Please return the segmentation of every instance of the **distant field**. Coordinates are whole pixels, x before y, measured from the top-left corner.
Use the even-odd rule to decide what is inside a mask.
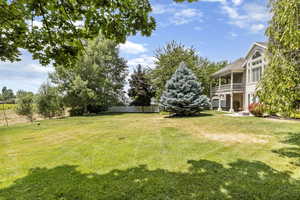
[[[16,104],[0,104],[0,111],[4,109],[7,110],[14,109],[16,106]]]
[[[300,122],[248,117],[233,117],[214,112],[205,112],[203,116],[186,118],[169,118],[165,115],[159,114],[108,114],[100,116],[76,117],[40,121],[40,124],[34,123],[19,124],[8,127],[0,127],[0,200],[101,200],[187,200],[293,200],[300,199]]]

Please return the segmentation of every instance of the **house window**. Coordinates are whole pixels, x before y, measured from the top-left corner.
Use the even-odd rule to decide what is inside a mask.
[[[257,53],[256,51],[252,58],[253,59],[255,59],[261,56],[261,53],[257,51]]]
[[[256,68],[252,69],[252,82],[257,82],[261,79],[261,75],[262,71],[261,67]]]

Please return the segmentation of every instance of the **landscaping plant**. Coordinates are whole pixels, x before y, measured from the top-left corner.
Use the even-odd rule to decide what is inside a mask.
[[[165,89],[160,100],[160,107],[165,111],[181,116],[188,116],[197,114],[201,111],[210,106],[209,100],[207,96],[202,94],[203,90],[201,83],[198,82],[196,77],[191,70],[187,68],[186,63],[182,62],[179,67],[173,75],[171,79],[166,83]]]
[[[34,107],[33,102],[34,104],[34,94],[31,92],[22,91],[18,91],[17,94],[17,98],[16,102],[17,104],[16,108],[16,112],[18,115],[22,115],[27,117],[31,122],[33,121]]]

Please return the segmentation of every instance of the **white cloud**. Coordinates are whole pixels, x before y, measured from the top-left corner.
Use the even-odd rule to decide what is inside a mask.
[[[145,45],[137,43],[132,42],[127,40],[125,44],[120,44],[120,50],[122,53],[131,54],[138,54],[143,53],[147,51],[147,48],[144,47]]]
[[[170,22],[176,25],[188,24],[189,23],[193,21],[202,21],[202,18],[203,14],[200,10],[191,8],[185,8],[187,9],[183,9],[177,12],[170,18]]]
[[[168,6],[164,4],[154,4],[152,7],[152,13],[155,14],[161,14],[170,13],[175,11],[175,8],[171,6]]]
[[[156,58],[152,56],[144,55],[140,55],[142,56],[138,57],[128,60],[128,64],[132,69],[132,67],[136,67],[139,64],[153,68],[154,66],[154,65]]]
[[[237,37],[239,35],[233,32],[231,32],[229,33],[231,37]]]
[[[237,6],[242,4],[243,2],[243,0],[232,0],[232,3]]]
[[[38,62],[31,59],[31,55],[26,51],[22,56],[22,61],[13,63],[7,62],[0,62],[0,87],[6,86],[13,89],[15,92],[20,89],[33,91],[36,92],[40,85],[47,80],[48,73],[54,71],[53,67],[46,66],[41,66]]]
[[[194,30],[198,31],[202,31],[203,29],[203,27],[197,26],[193,28],[195,29]]]
[[[253,24],[253,26],[252,24],[250,28],[253,33],[256,33],[261,31],[265,29],[265,25],[261,24]]]
[[[248,3],[241,7],[234,7],[230,5],[226,3],[222,5],[222,9],[224,13],[228,15],[229,19],[228,23],[239,27],[240,28],[247,29],[253,33],[257,33],[261,31],[265,28],[265,25],[270,17],[270,15],[266,6],[254,3]]]

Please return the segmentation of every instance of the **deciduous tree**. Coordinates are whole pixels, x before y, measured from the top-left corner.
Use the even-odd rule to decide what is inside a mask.
[[[59,88],[65,96],[64,100],[67,106],[70,106],[73,110],[77,110],[79,114],[90,112],[99,112],[104,110],[109,106],[117,104],[121,101],[123,94],[124,96],[123,88],[125,84],[125,79],[127,75],[127,65],[125,60],[119,56],[119,49],[117,44],[112,41],[99,36],[99,37],[86,43],[87,54],[80,57],[74,66],[66,68],[63,66],[57,66],[54,74],[50,75],[51,79]]]
[[[17,104],[16,109],[16,113],[20,115],[26,116],[31,122],[33,121],[34,107],[34,94],[31,92],[30,92],[22,91],[22,90],[17,92],[17,97],[16,102]]]
[[[269,39],[268,48],[268,64],[262,80],[259,86],[260,89],[258,93],[260,99],[267,107],[271,112],[280,113],[286,116],[292,116],[295,112],[295,102],[300,99],[300,30],[299,26],[300,18],[300,5],[299,0],[270,0],[271,11],[273,15],[266,33]]]
[[[103,1],[91,0],[85,0],[81,1],[77,0],[21,0],[23,1],[0,0],[0,60],[5,61],[16,61],[20,60],[20,48],[25,49],[32,53],[34,59],[38,59],[42,65],[48,65],[52,61],[56,64],[61,65],[65,65],[76,62],[76,56],[83,51],[84,47],[82,43],[83,40],[95,38],[101,33],[105,37],[113,40],[117,42],[125,42],[127,36],[136,34],[138,31],[143,35],[149,36],[155,27],[155,21],[149,14],[151,11],[151,6],[148,0],[107,0]]]
[[[51,118],[57,116],[62,116],[64,113],[64,107],[62,99],[62,97],[59,93],[56,87],[51,86],[49,83],[45,83],[43,84],[42,84],[37,95],[36,101],[37,111],[40,114],[44,117],[49,118]]]

